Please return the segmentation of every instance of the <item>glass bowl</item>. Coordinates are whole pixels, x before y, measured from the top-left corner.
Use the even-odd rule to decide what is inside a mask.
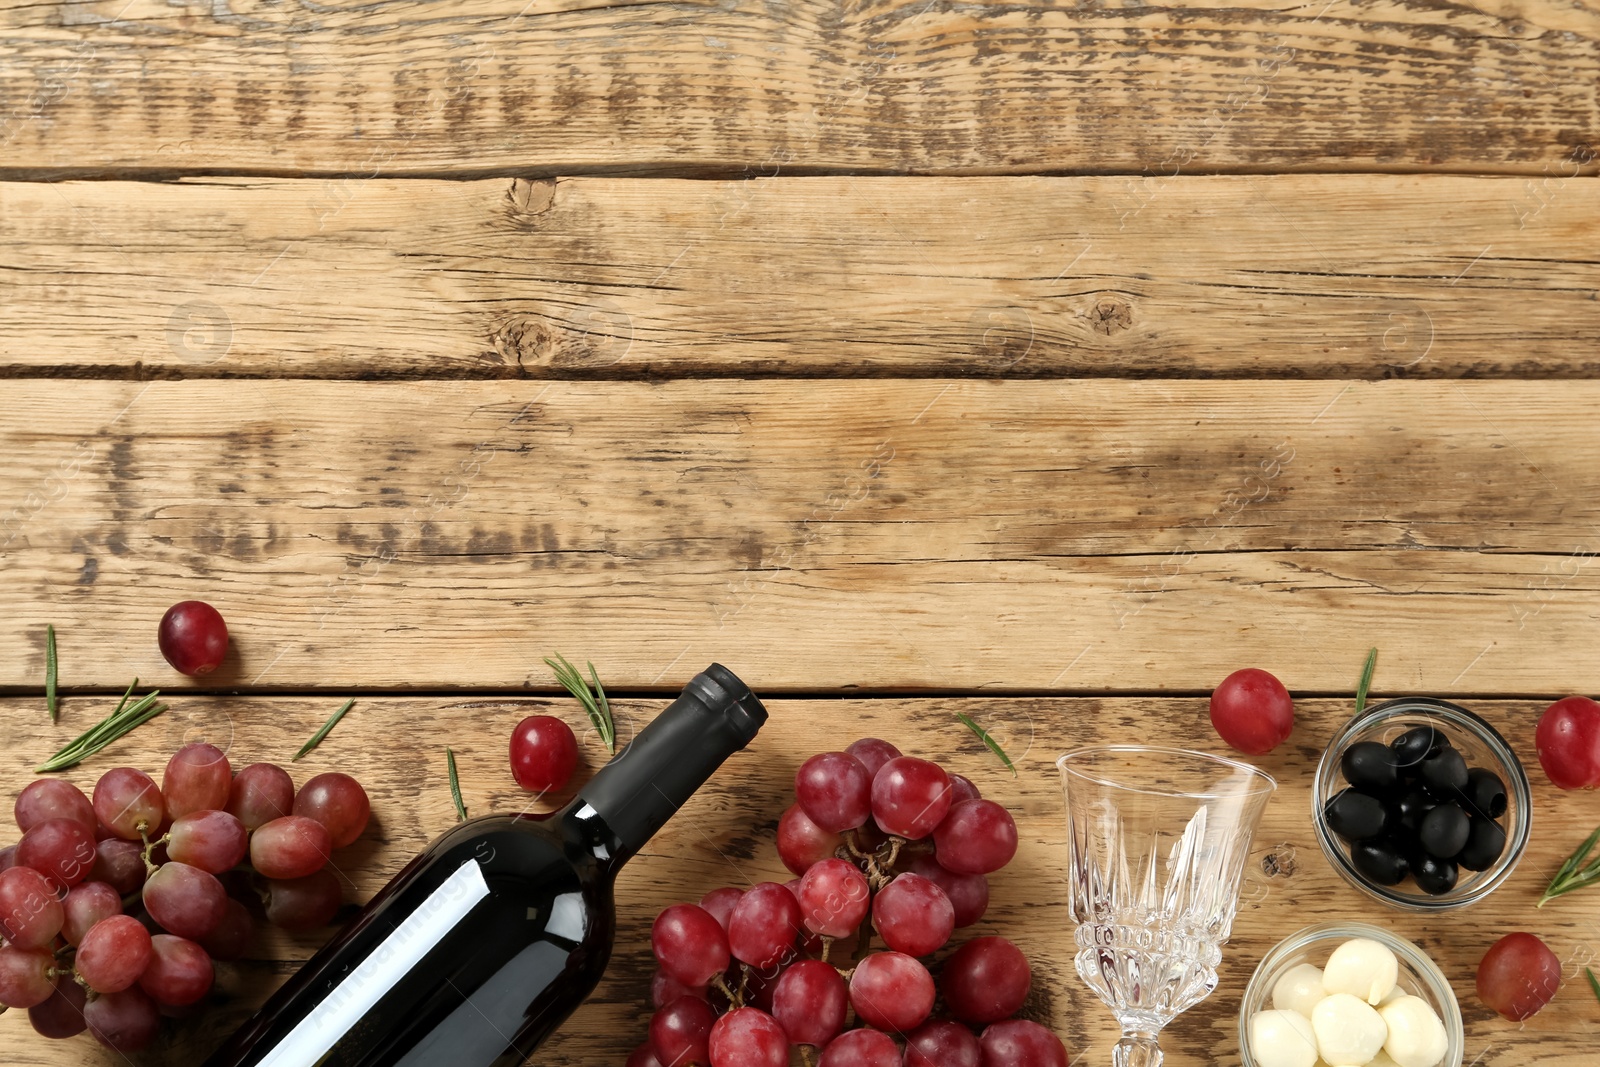
[[[1431,698],[1403,698],[1372,706],[1346,723],[1332,738],[1319,763],[1312,789],[1312,814],[1318,840],[1331,865],[1348,881],[1375,898],[1397,908],[1428,912],[1467,906],[1487,896],[1510,876],[1524,852],[1531,828],[1531,792],[1525,772],[1513,749],[1489,723],[1459,705]],[[1508,808],[1499,822],[1506,834],[1506,845],[1499,859],[1488,869],[1477,873],[1462,868],[1457,885],[1446,894],[1428,895],[1409,878],[1395,886],[1383,886],[1366,878],[1349,859],[1349,845],[1328,828],[1323,814],[1328,801],[1346,786],[1338,764],[1345,749],[1359,741],[1377,741],[1387,744],[1413,726],[1430,725],[1445,735],[1470,766],[1491,769],[1506,785]]]
[[[1237,1024],[1242,1067],[1259,1067],[1249,1045],[1249,1018],[1258,1011],[1270,1009],[1273,988],[1286,970],[1305,962],[1321,968],[1335,948],[1347,940],[1364,937],[1382,943],[1394,952],[1399,963],[1398,986],[1403,992],[1427,1001],[1443,1023],[1447,1038],[1447,1052],[1436,1067],[1462,1067],[1464,1052],[1464,1030],[1462,1016],[1449,981],[1429,956],[1411,942],[1387,930],[1360,922],[1331,922],[1307,927],[1280,941],[1259,963],[1243,995]]]

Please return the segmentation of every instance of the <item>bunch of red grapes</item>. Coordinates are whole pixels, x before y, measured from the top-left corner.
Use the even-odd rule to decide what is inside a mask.
[[[370,809],[367,793],[350,775],[318,774],[296,791],[288,772],[270,763],[253,764],[233,775],[227,756],[213,745],[199,743],[183,746],[168,762],[161,786],[137,768],[115,768],[100,776],[91,798],[64,779],[40,779],[21,790],[13,810],[23,837],[0,856],[0,1006],[27,1010],[34,1029],[46,1037],[68,1038],[88,1030],[105,1046],[124,1053],[144,1048],[156,1038],[162,1016],[183,1016],[195,1010],[214,982],[213,960],[239,959],[248,947],[256,921],[246,902],[264,904],[265,920],[293,932],[327,925],[341,906],[341,883],[328,865],[331,851],[353,843],[367,825]]]
[[[988,907],[988,875],[1008,864],[1018,847],[1015,821],[1002,805],[982,798],[972,782],[875,738],[807,759],[796,775],[796,801],[779,820],[776,848],[796,880],[711,890],[697,905],[677,904],[662,911],[652,927],[653,950],[660,968],[653,982],[649,1041],[630,1054],[626,1067],[788,1067],[792,1045],[809,1065],[839,1067],[1067,1067],[1066,1051],[1052,1032],[1037,1023],[1015,1018],[1031,987],[1031,971],[1022,951],[1002,937],[970,939],[941,962],[937,984],[924,960],[947,945],[954,930],[977,923]],[[872,952],[874,932],[886,948]],[[945,1018],[934,1015],[941,995]]]

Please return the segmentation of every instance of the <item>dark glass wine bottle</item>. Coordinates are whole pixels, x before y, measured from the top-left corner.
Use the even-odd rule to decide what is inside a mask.
[[[726,759],[752,739],[768,716],[762,704],[732,672],[714,663],[584,786],[568,806],[550,815],[493,815],[465,821],[441,836],[397,874],[348,925],[206,1061],[206,1067],[516,1067],[594,990],[611,956],[614,923],[613,884],[618,871]]]

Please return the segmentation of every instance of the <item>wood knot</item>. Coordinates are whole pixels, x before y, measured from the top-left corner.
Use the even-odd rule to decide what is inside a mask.
[[[490,343],[502,360],[524,369],[530,365],[574,369],[593,369],[612,365],[624,358],[630,350],[633,338],[632,316],[604,297],[591,297],[587,306],[555,308],[548,314],[529,313],[510,316],[493,326],[489,332]]]
[[[503,200],[503,207],[508,218],[518,226],[531,227],[549,210],[553,202],[556,186],[556,179],[518,179],[512,180]]]
[[[1132,308],[1124,301],[1118,298],[1109,297],[1098,300],[1089,315],[1090,326],[1098,333],[1107,336],[1132,327]]]
[[[508,319],[490,331],[490,342],[503,361],[522,367],[526,362],[538,363],[551,346],[549,331],[542,320],[536,316],[518,315]]]
[[[1261,866],[1263,872],[1268,878],[1281,877],[1291,877],[1298,869],[1295,847],[1287,843],[1281,843],[1261,858]]]

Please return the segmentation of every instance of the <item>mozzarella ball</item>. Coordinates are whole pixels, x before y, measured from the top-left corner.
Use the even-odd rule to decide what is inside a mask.
[[[1332,993],[1315,1007],[1311,1020],[1321,1057],[1326,1063],[1340,1067],[1359,1067],[1368,1063],[1383,1047],[1388,1035],[1385,1022],[1376,1010],[1364,1000],[1347,993]]]
[[[1388,1032],[1383,1049],[1399,1067],[1434,1067],[1446,1054],[1448,1043],[1447,1035],[1442,1022],[1429,1003],[1415,996],[1403,996],[1380,1008],[1379,1012]]]
[[[1310,1021],[1298,1012],[1290,1010],[1267,1010],[1258,1012],[1251,1017],[1249,1027],[1251,1056],[1258,1067],[1313,1067],[1318,1057],[1318,1044]]]
[[[1377,1005],[1394,989],[1398,976],[1398,960],[1387,946],[1370,939],[1360,938],[1347,941],[1334,950],[1323,970],[1323,985],[1329,993],[1346,993],[1362,999],[1370,1005]]]
[[[1309,1019],[1315,1007],[1328,993],[1323,984],[1322,969],[1310,964],[1303,963],[1290,968],[1282,974],[1273,987],[1271,1000],[1274,1009],[1295,1011]]]
[[[1404,996],[1409,995],[1404,988],[1397,984],[1385,997],[1380,1000],[1376,1006],[1380,1008],[1384,1005],[1392,1002]]]

